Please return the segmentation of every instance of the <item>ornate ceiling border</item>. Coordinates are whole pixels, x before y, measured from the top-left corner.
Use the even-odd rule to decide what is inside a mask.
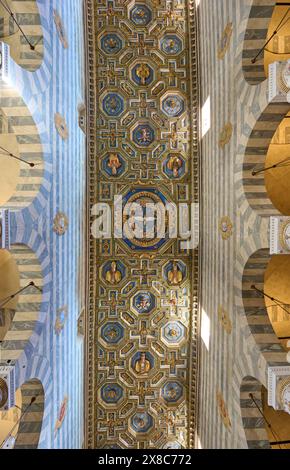
[[[84,415],[85,429],[85,448],[92,449],[96,448],[96,408],[97,402],[95,376],[94,370],[96,346],[95,341],[96,324],[95,320],[96,304],[96,288],[95,261],[97,253],[97,241],[91,237],[90,227],[94,219],[91,213],[91,208],[97,201],[95,178],[97,169],[96,154],[96,105],[97,101],[96,80],[96,74],[95,13],[94,0],[84,0],[84,9],[86,81],[86,97],[87,119],[86,125],[87,145],[87,273],[87,280],[85,328],[85,365],[84,369],[85,395],[85,411]],[[199,133],[199,87],[198,64],[199,60],[198,53],[198,17],[195,0],[188,0],[189,14],[191,88],[191,98],[192,154],[192,166],[193,202],[199,203],[200,162]],[[190,376],[189,403],[190,416],[188,420],[190,448],[194,448],[196,435],[198,400],[198,359],[200,320],[199,304],[198,300],[200,287],[199,264],[199,248],[193,252],[192,269],[192,297],[193,311],[192,316],[190,354],[191,359]]]
[[[91,208],[96,202],[97,196],[96,191],[95,176],[97,167],[96,160],[96,70],[95,43],[94,0],[84,0],[85,51],[86,51],[85,63],[86,87],[86,108],[87,116],[86,125],[87,147],[87,211],[86,215],[87,225],[87,276],[85,330],[85,355],[84,374],[85,396],[84,428],[85,438],[85,448],[93,449],[95,441],[95,377],[94,373],[95,351],[94,341],[95,335],[96,280],[95,271],[95,263],[97,248],[97,242],[91,235],[90,228],[93,221],[91,213]]]
[[[188,0],[189,6],[189,32],[190,36],[189,41],[190,48],[191,90],[190,89],[191,96],[192,112],[191,116],[192,136],[192,141],[191,145],[192,151],[192,178],[194,203],[200,203],[200,188],[199,184],[200,178],[200,146],[199,142],[200,134],[200,117],[199,64],[198,24],[198,13],[196,4],[196,0]],[[199,266],[200,248],[193,251],[192,270],[192,304],[193,308],[192,317],[191,343],[190,347],[191,367],[189,398],[189,434],[190,448],[195,448],[196,433],[197,425],[198,396],[199,346],[200,317],[199,304],[200,280]]]

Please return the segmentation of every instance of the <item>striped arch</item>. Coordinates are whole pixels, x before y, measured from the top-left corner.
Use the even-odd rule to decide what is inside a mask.
[[[19,157],[36,165],[32,168],[24,163],[20,162],[19,178],[17,180],[17,185],[14,193],[10,199],[2,206],[14,210],[19,210],[31,205],[37,196],[42,186],[44,171],[44,163],[41,140],[36,125],[28,108],[23,100],[15,89],[3,82],[0,82],[0,146],[1,144],[1,135],[3,135],[2,140],[9,135],[15,136],[18,147]],[[7,156],[3,158],[12,158]]]
[[[44,390],[41,382],[35,378],[25,383],[21,386],[22,404],[21,414],[24,414],[20,422],[15,444],[13,449],[36,449],[38,446],[42,428],[44,411]],[[33,397],[36,400],[29,406]]]
[[[276,365],[287,364],[287,353],[278,339],[274,331],[268,315],[267,309],[265,303],[264,297],[255,290],[251,288],[253,284],[260,290],[264,290],[264,276],[271,257],[268,249],[262,249],[251,255],[245,266],[243,274],[242,290],[242,294],[245,314],[247,319],[248,325],[259,350],[269,366]]]
[[[242,66],[245,80],[251,85],[257,85],[266,79],[264,68],[264,52],[260,55],[257,61],[253,65],[252,60],[263,46],[267,39],[268,29],[276,3],[276,0],[253,0],[250,12],[246,31],[245,32],[242,62]]]
[[[33,117],[35,117],[37,109],[46,106],[45,97],[40,96],[49,88],[51,82],[53,58],[52,57],[53,47],[52,32],[51,34],[52,25],[54,2],[49,2],[46,0],[37,0],[37,4],[39,11],[40,19],[42,27],[43,39],[43,50],[44,54],[41,66],[32,73],[27,73],[27,71],[18,65],[15,61],[11,60],[9,62],[10,75],[13,82],[26,102],[31,102],[32,95],[33,96],[37,97],[35,104],[36,110]]]
[[[36,71],[42,64],[44,52],[43,43],[43,35],[40,15],[38,7],[37,0],[4,0],[6,8],[0,5],[0,40],[6,43],[10,46],[10,54],[12,58],[18,65],[31,72]],[[11,20],[10,11],[14,13],[15,17],[30,43],[35,49],[31,50],[30,46],[16,24]]]
[[[251,393],[261,410],[263,408],[262,395],[262,384],[253,377],[245,377],[242,382],[240,389],[240,403],[243,426],[247,443],[249,449],[271,449],[266,428],[266,424],[261,414],[250,397]]]
[[[19,360],[23,353],[30,356],[35,346],[34,333],[39,323],[39,318],[41,310],[42,300],[42,293],[33,287],[30,287],[19,295],[16,309],[11,318],[10,328],[6,333],[0,346],[0,364],[14,364]],[[20,277],[20,288],[25,287],[30,281],[34,281],[37,286],[42,288],[43,284],[43,276],[40,262],[37,256],[31,249],[24,245],[13,245],[10,251],[17,264]]]
[[[290,109],[290,103],[277,103],[273,102],[268,104],[258,119],[250,135],[245,151],[243,170],[243,183],[245,195],[251,208],[257,212],[262,217],[267,217],[275,215],[279,215],[279,211],[275,208],[267,195],[263,172],[253,177],[252,172],[256,167],[262,168],[265,163],[269,147],[273,137],[278,127]]]

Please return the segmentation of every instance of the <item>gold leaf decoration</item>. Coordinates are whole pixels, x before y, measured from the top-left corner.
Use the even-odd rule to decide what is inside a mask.
[[[233,26],[231,22],[229,22],[226,26],[221,38],[220,43],[218,49],[218,57],[221,61],[225,56],[228,49],[229,49],[230,43],[231,38],[233,30]]]
[[[224,148],[230,141],[233,133],[233,127],[231,123],[227,123],[222,130],[220,134],[219,142],[219,146],[220,148]]]
[[[219,413],[223,423],[225,427],[229,430],[230,430],[232,425],[231,422],[227,408],[227,407],[222,394],[221,392],[217,391],[217,401]]]
[[[218,310],[218,314],[219,320],[225,331],[229,334],[233,333],[232,332],[232,323],[228,314],[226,310],[221,306],[219,306]]]
[[[231,220],[228,216],[224,216],[220,221],[219,226],[219,230],[222,236],[223,240],[227,240],[232,236],[233,232],[233,224]]]

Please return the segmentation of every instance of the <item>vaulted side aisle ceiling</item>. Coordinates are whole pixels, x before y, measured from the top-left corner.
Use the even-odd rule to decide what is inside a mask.
[[[178,238],[131,239],[125,234],[122,239],[91,240],[91,252],[94,268],[91,272],[91,328],[88,347],[88,364],[94,364],[89,369],[88,446],[101,448],[177,448],[193,446],[193,436],[195,424],[196,320],[196,300],[198,269],[198,251],[184,251]],[[91,177],[91,202],[106,202],[112,207],[115,195],[122,195],[125,202],[184,203],[198,202],[197,171],[197,75],[195,31],[195,11],[192,3],[185,0],[169,1],[96,1],[88,4],[94,12],[95,44],[95,85],[97,96],[93,98],[97,104],[95,115],[96,137],[90,148],[96,151]]]

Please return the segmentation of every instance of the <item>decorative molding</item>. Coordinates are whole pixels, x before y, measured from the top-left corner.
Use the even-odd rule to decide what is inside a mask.
[[[286,102],[290,103],[290,60],[286,61],[274,62],[269,65],[269,77],[268,81],[269,85],[269,102]]]
[[[290,217],[277,216],[279,217],[270,217],[270,254],[273,255],[286,255],[284,254],[290,255]]]
[[[91,449],[95,448],[95,441],[96,407],[94,391],[95,391],[95,377],[94,368],[96,347],[95,342],[95,306],[96,301],[95,297],[96,289],[95,262],[97,251],[96,241],[91,237],[90,228],[94,219],[91,213],[91,207],[97,202],[95,176],[97,171],[97,167],[95,155],[96,139],[96,68],[95,45],[95,17],[94,0],[84,0],[85,49],[86,52],[85,61],[87,85],[86,89],[87,127],[86,131],[87,139],[87,202],[87,277],[88,281],[87,286],[87,298],[85,328],[85,395],[85,447]]]
[[[282,410],[290,414],[290,365],[288,366],[277,366],[268,368],[268,404],[276,410]]]
[[[8,250],[10,249],[10,213],[9,209],[3,209],[1,210],[0,211],[0,248]]]
[[[10,366],[0,366],[0,409],[5,411],[10,409],[14,407],[15,403],[15,395],[16,391],[15,384],[15,368]]]
[[[85,307],[81,312],[79,316],[77,326],[78,336],[82,337],[83,336],[85,335],[85,316],[86,318],[85,311]]]

